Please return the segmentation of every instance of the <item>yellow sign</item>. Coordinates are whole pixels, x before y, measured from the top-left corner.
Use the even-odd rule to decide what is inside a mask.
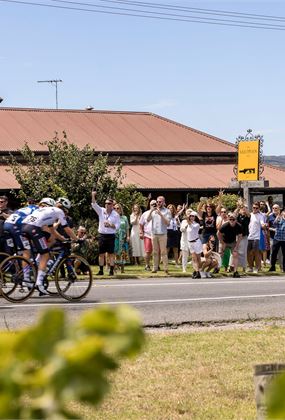
[[[237,175],[238,181],[257,181],[259,178],[259,156],[260,140],[254,140],[252,141],[240,141],[238,145],[238,173]]]

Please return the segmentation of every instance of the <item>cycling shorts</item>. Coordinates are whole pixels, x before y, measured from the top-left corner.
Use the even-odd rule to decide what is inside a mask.
[[[30,239],[37,252],[41,254],[44,254],[49,252],[48,242],[47,241],[51,235],[47,232],[42,230],[40,227],[32,225],[27,224],[23,224],[22,227],[22,234]]]

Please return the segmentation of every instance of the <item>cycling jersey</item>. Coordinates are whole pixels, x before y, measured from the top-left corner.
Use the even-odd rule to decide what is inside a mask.
[[[24,218],[31,214],[37,209],[38,209],[38,206],[32,204],[25,207],[21,208],[17,210],[13,213],[6,219],[5,223],[9,223],[15,225],[21,225]],[[5,230],[5,225],[4,228]]]
[[[22,224],[32,225],[40,228],[46,225],[48,226],[52,226],[56,221],[59,221],[63,228],[68,226],[65,214],[64,213],[60,208],[56,207],[41,207],[33,212],[32,214],[23,219]]]
[[[19,209],[10,215],[6,220],[4,224],[4,231],[8,232],[9,236],[6,240],[5,250],[10,254],[14,253],[15,247],[19,250],[23,250],[25,246],[24,240],[21,235],[22,222],[24,218],[33,213],[38,207],[32,204]]]

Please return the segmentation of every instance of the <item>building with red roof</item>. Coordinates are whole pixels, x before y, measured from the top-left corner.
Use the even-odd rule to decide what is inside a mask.
[[[63,110],[8,108],[0,108],[0,155],[4,156],[10,153],[17,155],[26,142],[38,154],[47,154],[47,147],[41,143],[54,137],[56,132],[60,134],[65,131],[68,140],[83,148],[87,143],[98,153],[108,153],[111,163],[120,158],[126,177],[124,181],[128,184],[135,184],[140,191],[149,193],[166,195],[170,201],[183,202],[190,197],[195,200],[202,195],[211,195],[216,194],[218,189],[224,189],[231,193],[238,190],[230,187],[230,181],[234,176],[233,169],[236,162],[236,147],[232,143],[152,113],[142,112],[125,112],[86,110]],[[269,181],[269,187],[256,192],[267,194],[283,194],[285,190],[285,170],[265,164],[263,176]],[[0,166],[0,191],[5,192],[19,187],[11,172],[7,172],[8,168],[3,162]]]

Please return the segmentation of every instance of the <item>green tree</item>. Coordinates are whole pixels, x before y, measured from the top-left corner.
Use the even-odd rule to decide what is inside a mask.
[[[208,197],[208,202],[212,202],[217,205],[220,200],[222,204],[228,211],[234,211],[237,207],[238,201],[240,198],[238,195],[234,194],[223,194],[221,195],[216,195],[212,197]],[[199,203],[195,203],[191,204],[191,209],[192,207],[195,211],[196,210]]]
[[[21,188],[18,195],[21,202],[25,202],[28,197],[33,197],[38,200],[45,196],[50,196],[54,198],[61,196],[66,196],[73,202],[72,215],[77,222],[83,221],[89,217],[94,218],[94,213],[91,209],[90,205],[92,188],[96,185],[97,191],[98,203],[103,202],[108,195],[112,197],[124,197],[124,204],[127,214],[130,210],[134,197],[141,202],[143,198],[142,194],[135,192],[135,186],[130,185],[125,188],[123,184],[124,177],[122,173],[122,165],[118,162],[112,165],[109,164],[108,155],[99,154],[97,157],[94,150],[88,144],[81,149],[76,145],[69,142],[65,132],[63,132],[63,137],[59,138],[57,134],[53,140],[42,142],[47,148],[47,155],[38,156],[29,146],[27,142],[20,151],[21,155],[21,160],[12,155],[8,158],[8,162],[13,173]]]
[[[85,403],[95,406],[100,402],[109,388],[108,373],[118,368],[122,358],[129,358],[135,356],[140,350],[144,341],[144,335],[137,312],[130,307],[122,306],[112,309],[106,306],[98,310],[91,310],[84,313],[77,323],[71,325],[66,322],[64,312],[58,309],[54,309],[44,312],[38,324],[20,332],[15,333],[7,332],[0,333],[0,419],[45,419],[49,420],[74,418],[78,419],[82,418],[78,412],[73,411],[70,407],[70,402]]]

